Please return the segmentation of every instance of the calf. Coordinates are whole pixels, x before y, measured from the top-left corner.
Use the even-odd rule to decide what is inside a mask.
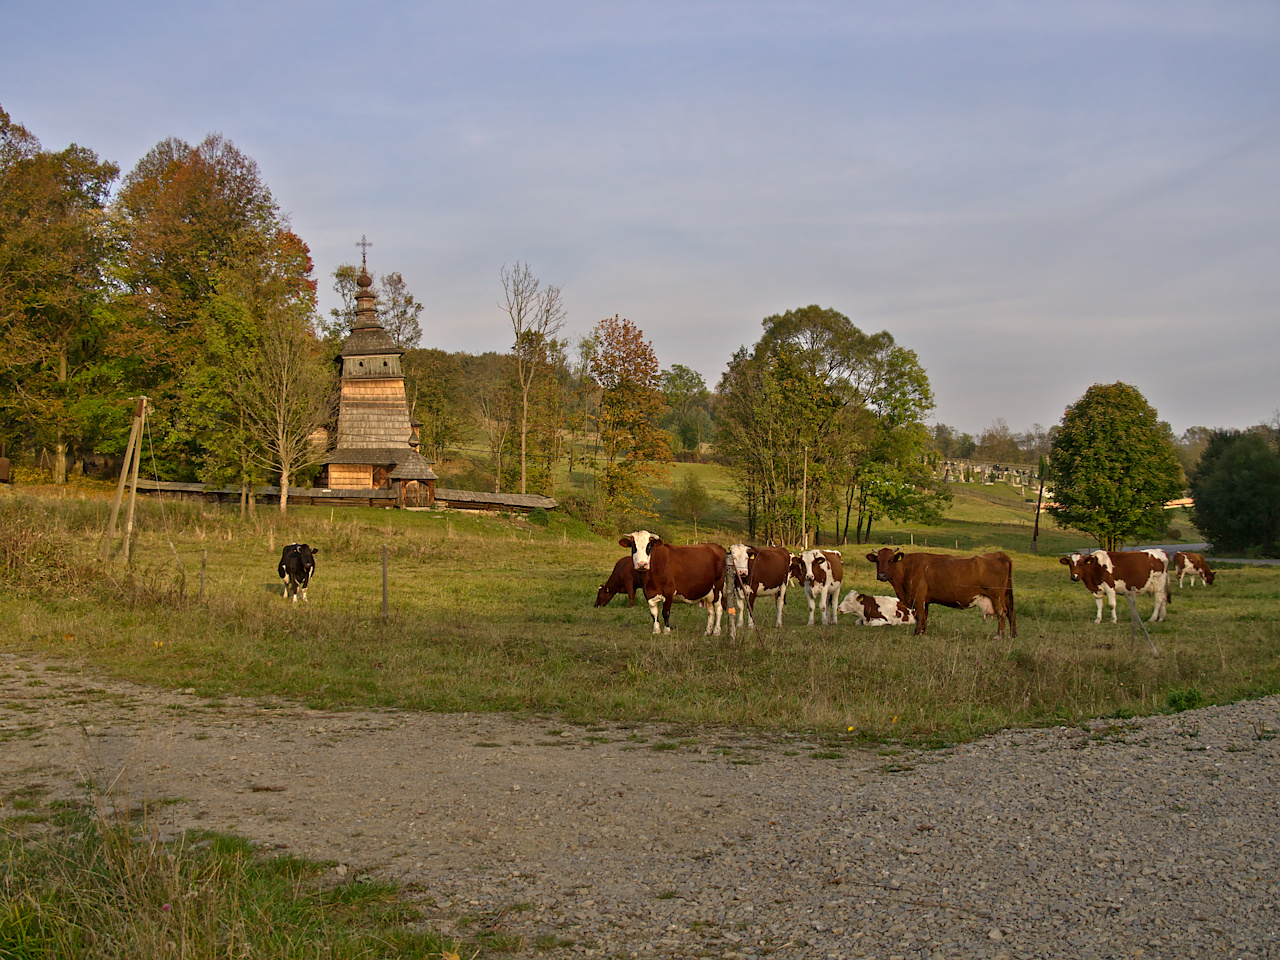
[[[672,546],[648,531],[641,530],[619,539],[620,545],[631,549],[635,569],[647,573],[644,589],[653,620],[653,633],[670,632],[669,620],[671,607],[674,600],[705,605],[708,611],[708,621],[705,635],[720,636],[723,607],[723,594],[727,552],[717,544],[700,544],[688,546]],[[658,615],[661,607],[661,623]]]
[[[915,614],[909,607],[896,597],[873,596],[850,593],[839,606],[840,613],[856,615],[857,625],[875,626],[916,624]]]
[[[1167,553],[1159,549],[1148,550],[1119,552],[1098,550],[1086,555],[1077,553],[1061,558],[1059,562],[1068,567],[1072,582],[1081,582],[1096,599],[1097,613],[1094,622],[1101,623],[1104,601],[1110,601],[1112,623],[1117,623],[1116,592],[1151,593],[1156,601],[1149,623],[1166,619],[1169,597]]]
[[[785,549],[773,547],[756,548],[743,544],[735,544],[727,548],[737,589],[743,596],[742,605],[738,613],[737,623],[741,625],[745,621],[750,627],[755,628],[753,611],[756,598],[761,595],[774,596],[777,608],[776,626],[781,628],[791,555]]]
[[[293,543],[285,546],[278,567],[278,573],[284,582],[284,597],[288,598],[292,595],[293,602],[297,603],[299,592],[303,601],[307,602],[307,589],[315,569],[315,555],[319,552],[318,548],[313,548],[306,544]]]
[[[804,586],[809,609],[808,625],[813,627],[815,620],[815,606],[821,610],[821,621],[823,625],[838,622],[838,605],[843,576],[842,555],[837,551],[809,550],[798,556],[791,556],[790,575]]]
[[[646,576],[645,572],[636,570],[631,556],[627,555],[617,561],[607,581],[599,587],[594,606],[601,607],[609,604],[613,597],[619,593],[626,592],[628,599],[628,606],[633,606],[636,589],[643,589]]]
[[[1198,575],[1204,585],[1212,585],[1216,576],[1209,568],[1207,562],[1201,553],[1175,552],[1173,559],[1174,572],[1178,575],[1180,589],[1183,585],[1183,579],[1188,573],[1191,577],[1193,587]]]
[[[975,608],[982,610],[984,617],[994,614],[997,618],[998,637],[1003,637],[1007,618],[1011,638],[1017,637],[1012,581],[1012,562],[1007,554],[999,552],[966,558],[924,553],[906,554],[889,546],[865,556],[877,567],[877,580],[891,583],[898,598],[914,613],[916,619],[915,636],[926,633],[929,604],[937,604],[958,609]]]

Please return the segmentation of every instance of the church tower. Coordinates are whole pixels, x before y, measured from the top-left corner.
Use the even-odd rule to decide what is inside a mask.
[[[327,460],[325,485],[332,489],[397,489],[397,504],[422,505],[433,503],[436,478],[430,463],[418,451],[417,424],[411,420],[406,400],[401,359],[403,352],[377,320],[372,281],[363,257],[362,268],[357,280],[356,315],[351,332],[336,359],[341,387],[337,424],[336,443]]]

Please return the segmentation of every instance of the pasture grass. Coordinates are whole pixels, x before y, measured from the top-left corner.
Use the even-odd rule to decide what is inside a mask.
[[[337,960],[439,958],[444,951],[474,953],[422,925],[419,911],[404,901],[395,885],[363,876],[336,883],[328,864],[289,856],[267,856],[245,840],[216,832],[190,833],[175,841],[161,842],[147,811],[108,813],[89,805],[52,801],[40,814],[0,819],[0,956],[17,960],[57,960],[87,957],[124,960],[199,957],[333,958]]]
[[[1168,711],[1171,692],[1194,690],[1206,704],[1280,691],[1280,570],[1264,567],[1225,569],[1213,588],[1175,588],[1168,621],[1149,627],[1160,654],[1153,657],[1140,635],[1134,640],[1122,597],[1120,624],[1093,624],[1094,602],[1045,549],[1040,557],[1019,551],[998,525],[971,523],[972,544],[960,552],[1000,547],[1013,554],[1019,638],[997,638],[978,612],[932,607],[928,635],[914,638],[908,628],[857,628],[849,617],[836,626],[807,628],[803,593],[795,589],[779,630],[766,601],[760,631],[741,630],[738,641],[703,637],[706,614],[696,607],[676,604],[671,635],[653,636],[646,606],[591,608],[596,589],[622,551],[615,542],[555,513],[545,530],[516,517],[296,507],[286,516],[261,508],[246,522],[221,507],[148,501],[139,504],[139,535],[132,564],[94,562],[107,502],[15,496],[0,501],[0,565],[8,587],[0,597],[0,644],[12,653],[85,662],[116,676],[169,687],[194,687],[203,695],[286,696],[317,707],[390,707],[419,710],[554,713],[571,722],[638,720],[818,732],[834,745],[858,741],[954,742],[1012,725],[1075,723],[1087,718]],[[302,539],[321,549],[309,604],[285,602],[275,570],[282,544]],[[846,548],[845,591],[885,594],[860,546]],[[389,555],[390,617],[380,618],[382,545]],[[202,549],[207,551],[205,598],[197,594]],[[1139,598],[1144,617],[1150,614],[1151,598]]]

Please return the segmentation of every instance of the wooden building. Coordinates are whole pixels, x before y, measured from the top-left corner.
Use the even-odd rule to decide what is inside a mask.
[[[341,385],[335,445],[328,456],[318,485],[332,491],[394,491],[396,503],[402,506],[427,506],[434,503],[437,476],[419,451],[418,426],[411,418],[406,400],[401,359],[403,352],[377,320],[372,280],[364,265],[357,280],[357,311],[353,327],[336,360]]]

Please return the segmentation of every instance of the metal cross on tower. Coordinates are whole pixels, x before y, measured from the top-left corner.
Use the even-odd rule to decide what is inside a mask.
[[[367,271],[367,248],[373,246],[372,242],[368,241],[366,236],[362,234],[362,239],[354,245],[361,248],[362,252],[362,268]]]

